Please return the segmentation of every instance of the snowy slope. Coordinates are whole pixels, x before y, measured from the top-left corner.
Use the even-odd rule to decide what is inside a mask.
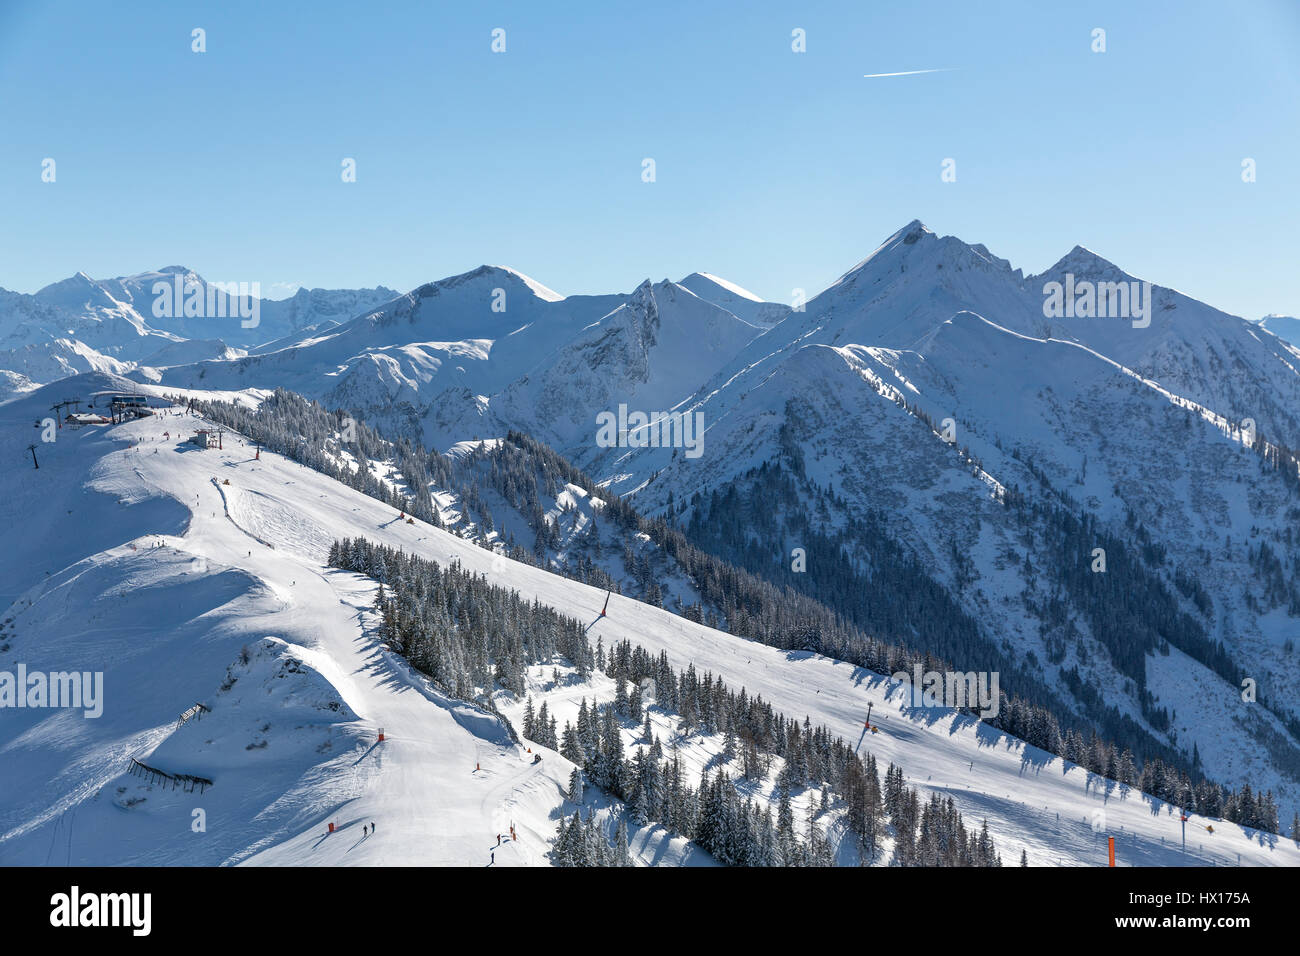
[[[103,280],[96,283],[116,300],[131,305],[153,329],[187,339],[207,339],[218,337],[235,346],[249,347],[283,337],[304,327],[327,321],[346,321],[395,298],[397,293],[381,286],[370,289],[299,289],[287,299],[275,300],[257,296],[257,325],[245,327],[239,318],[189,317],[182,315],[156,315],[154,308],[158,283],[173,287],[178,276],[187,298],[195,287],[206,296],[211,283],[195,271],[182,266],[169,266],[160,270]],[[253,279],[245,279],[251,294]]]
[[[1278,472],[1262,471],[1239,424],[1251,416],[1265,435],[1288,431],[1300,404],[1300,379],[1284,344],[1243,321],[1156,287],[1156,312],[1149,329],[1114,319],[1048,320],[1042,315],[1040,286],[986,251],[911,223],[799,312],[751,343],[682,406],[704,415],[708,429],[702,458],[688,461],[666,449],[564,450],[619,493],[634,492],[641,511],[659,513],[671,492],[678,501],[716,490],[763,463],[779,458],[779,429],[793,428],[815,485],[832,489],[842,502],[821,520],[828,530],[870,508],[888,512],[893,533],[971,614],[988,637],[1022,656],[1052,657],[1051,646],[1064,642],[1065,657],[1043,669],[1046,682],[1061,687],[1059,671],[1076,666],[1106,692],[1106,700],[1143,723],[1132,686],[1115,673],[1068,602],[1065,627],[1040,612],[1059,596],[1026,580],[1021,562],[1059,564],[1062,556],[1039,551],[990,496],[1008,486],[1055,503],[1064,495],[1126,536],[1131,513],[1166,551],[1165,580],[1177,572],[1194,575],[1211,599],[1204,613],[1184,603],[1285,710],[1300,696],[1300,663],[1292,651],[1298,618],[1274,597],[1251,557],[1266,542],[1290,568],[1296,556],[1292,529],[1300,504]],[[1177,717],[1178,746],[1190,756],[1195,743],[1209,773],[1220,780],[1273,788],[1289,813],[1300,804],[1300,789],[1285,767],[1296,767],[1297,742],[1273,714],[1243,704],[1233,688],[1198,665],[1150,657],[1148,680]],[[1076,250],[1053,270],[1103,280],[1127,277],[1085,250]],[[914,413],[954,422],[957,448],[967,448],[980,463],[982,475]],[[901,637],[928,646],[924,634]]]
[[[785,304],[765,301],[746,289],[710,273],[696,272],[684,278],[677,284],[687,289],[699,297],[723,308],[752,325],[766,329],[777,324],[792,312],[792,307]]]
[[[186,364],[213,359],[232,360],[242,357],[246,354],[245,350],[231,347],[219,339],[209,340],[190,339],[182,342],[169,343],[142,359],[139,364],[144,367],[157,368]]]
[[[1043,309],[1045,284],[1070,277],[1095,282],[1138,281],[1096,254],[1077,246],[1043,275],[1028,278],[984,247],[941,236],[913,221],[805,306],[763,333],[743,318],[753,294],[707,272],[638,288],[629,296],[565,297],[510,269],[488,266],[418,288],[348,322],[305,327],[251,356],[133,372],[172,390],[285,386],[355,414],[391,436],[413,436],[438,449],[523,428],[650,513],[720,488],[780,453],[778,434],[792,425],[809,451],[809,480],[841,497],[839,505],[811,510],[829,531],[867,509],[886,509],[891,532],[975,620],[987,640],[1031,661],[1044,657],[1043,682],[1062,691],[1067,667],[1100,686],[1119,688],[1108,700],[1159,739],[1190,754],[1194,744],[1212,776],[1274,788],[1286,808],[1300,806],[1300,742],[1270,713],[1233,706],[1231,688],[1197,664],[1152,656],[1147,681],[1177,719],[1171,734],[1146,722],[1137,690],[1118,673],[1068,600],[1064,622],[1047,618],[1053,590],[1025,582],[1021,564],[1061,563],[1032,539],[1039,530],[1015,526],[991,497],[1007,487],[1097,515],[1114,533],[1128,537],[1130,515],[1168,556],[1160,575],[1193,575],[1206,600],[1180,603],[1259,680],[1270,700],[1294,715],[1300,688],[1296,608],[1257,564],[1259,545],[1267,543],[1293,581],[1300,554],[1291,531],[1300,507],[1277,475],[1260,472],[1241,423],[1250,418],[1265,439],[1300,435],[1300,352],[1262,328],[1155,285],[1151,325],[1121,319],[1047,318]],[[678,449],[599,448],[594,417],[622,405],[649,413],[675,408],[703,414],[707,432],[700,459],[684,458]],[[980,462],[981,475],[902,404],[938,423],[952,417],[958,440]],[[126,297],[130,289],[70,282],[52,300]],[[522,534],[526,522],[491,500],[503,519],[498,541]],[[573,517],[556,516],[568,541],[583,528],[582,501]],[[474,535],[477,516],[458,515],[458,531]],[[691,599],[682,582],[664,582],[668,593]],[[925,647],[924,633],[895,636]],[[13,391],[28,389],[30,376],[11,381]]]
[[[1300,346],[1300,318],[1274,314],[1265,317],[1259,320],[1258,325],[1292,345]]]
[[[1175,394],[1210,409],[1236,424],[1250,417],[1262,433],[1283,439],[1291,447],[1300,447],[1300,348],[1274,337],[1260,334],[1254,323],[1223,312],[1173,290],[1152,284],[1153,303],[1149,327],[1139,329],[1126,319],[1045,318],[1040,314],[1045,283],[1064,280],[1066,273],[1096,283],[1108,281],[1135,282],[1137,278],[1088,250],[1076,247],[1045,273],[1025,280],[1025,293],[1030,310],[1041,307],[1035,319],[1041,331],[1030,330],[1032,334],[1079,342],[1149,379]],[[1025,331],[981,311],[984,315],[1018,331]]]
[[[101,353],[80,341],[62,337],[17,347],[0,352],[0,368],[22,375],[35,383],[47,383],[85,371],[100,371],[123,374],[133,368],[131,364]],[[173,346],[179,343],[166,343]]]
[[[79,271],[74,276],[45,287],[32,295],[0,291],[0,346],[9,349],[30,345],[39,345],[58,338],[75,339],[104,354],[128,361],[133,360],[176,338],[172,335],[151,328],[145,319],[129,302],[116,299],[102,285]]]
[[[527,377],[512,384],[491,402],[491,415],[500,432],[516,426],[557,447],[581,450],[596,445],[596,415],[623,405],[650,415],[676,408],[711,370],[720,366],[760,333],[755,327],[673,283],[665,281],[658,284],[643,283],[625,303],[585,329]]]
[[[287,342],[284,348],[230,362],[209,362],[169,369],[158,380],[162,384],[201,388],[285,387],[336,407],[345,407],[387,433],[421,438],[428,447],[445,448],[461,440],[488,437],[518,426],[565,447],[592,443],[595,413],[624,403],[649,411],[669,410],[762,330],[672,282],[644,283],[630,295],[562,297],[513,269],[486,267],[423,286],[378,310],[338,327]]]
[[[225,452],[204,452],[177,441],[199,423],[173,414],[110,429],[89,428],[66,434],[42,451],[43,465],[9,489],[6,521],[61,493],[69,521],[54,529],[39,564],[5,559],[16,588],[32,586],[10,610],[0,666],[103,671],[107,697],[102,718],[87,719],[68,711],[0,711],[0,745],[8,770],[0,787],[0,858],[11,863],[487,864],[495,835],[515,821],[521,840],[497,852],[498,864],[543,864],[570,767],[558,755],[534,767],[497,719],[442,695],[364,635],[363,625],[375,590],[372,582],[322,567],[323,550],[336,533],[381,535],[397,523],[386,507],[269,454],[259,464],[229,435]],[[217,781],[203,796],[150,788],[123,772],[131,755],[155,767]],[[646,859],[691,856],[685,843],[659,834],[638,844]],[[197,701],[209,704],[211,714],[177,728],[175,716]],[[34,407],[7,406],[8,443]],[[94,515],[98,540],[70,533],[88,512]],[[207,834],[189,831],[194,808],[207,812]],[[79,379],[82,387],[112,386],[108,378]],[[361,840],[360,825],[373,820],[377,836]],[[385,728],[390,739],[376,746],[377,728]],[[343,831],[323,839],[329,820]]]
[[[522,376],[584,328],[623,301],[621,296],[577,296],[564,298],[524,275],[506,268],[484,266],[470,272],[426,285],[338,326],[288,338],[275,352],[263,352],[232,362],[208,362],[167,370],[160,380],[162,384],[204,388],[284,387],[350,410],[393,433],[421,435],[430,446],[443,447],[475,435],[489,396]]]
[[[445,531],[396,521],[389,508],[272,454],[257,461],[229,434],[224,451],[183,450],[174,437],[196,423],[173,416],[65,434],[44,452],[41,471],[10,471],[4,476],[3,521],[42,536],[52,546],[4,553],[0,570],[21,594],[9,612],[0,667],[104,669],[109,703],[98,722],[57,711],[0,712],[0,749],[8,771],[0,783],[0,857],[12,862],[486,863],[491,843],[511,818],[521,825],[519,845],[498,853],[498,862],[540,863],[569,770],[557,754],[532,767],[496,724],[439,697],[366,637],[361,625],[372,588],[357,577],[323,568],[323,546],[335,537],[365,535],[441,562],[454,561],[591,624],[589,636],[665,650],[676,668],[692,662],[858,744],[868,700],[883,731],[867,744],[882,763],[900,761],[917,787],[951,792],[969,819],[986,818],[1006,860],[1024,845],[1033,863],[1099,864],[1105,844],[1091,824],[1100,809],[1126,863],[1177,864],[1179,824],[1170,807],[1098,788],[1099,780],[1004,735],[945,712],[910,712],[886,680],[833,660],[759,646],[618,596],[599,620],[603,592],[491,554]],[[1216,822],[1214,835],[1193,829],[1188,850],[1204,862],[1297,865],[1295,844]],[[209,776],[216,784],[202,796],[142,791],[122,765],[130,752],[163,769]],[[2,408],[5,453],[19,454],[25,425],[49,398],[39,392]],[[200,699],[213,708],[200,722],[175,728],[176,714]],[[208,834],[190,832],[191,810],[208,809]],[[115,385],[102,375],[71,380],[86,391]],[[362,840],[356,827],[374,819],[377,836]],[[345,825],[344,833],[322,836],[329,820]],[[378,726],[393,739],[375,747]]]

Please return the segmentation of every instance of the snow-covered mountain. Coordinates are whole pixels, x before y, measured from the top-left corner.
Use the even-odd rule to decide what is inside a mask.
[[[189,339],[182,341],[169,343],[146,356],[138,363],[141,368],[156,369],[210,360],[231,361],[242,357],[247,354],[245,350],[229,346],[222,340],[210,340]]]
[[[1271,314],[1259,320],[1259,326],[1271,332],[1292,345],[1300,346],[1300,318],[1276,314]]]
[[[40,345],[59,338],[75,339],[96,350],[123,360],[132,360],[175,338],[170,335],[150,328],[146,320],[129,303],[115,299],[103,285],[80,272],[73,276],[46,287],[31,295],[0,291],[0,345],[9,350],[29,345]]]
[[[666,325],[649,282],[631,295],[560,297],[528,277],[507,268],[484,266],[465,274],[425,285],[341,326],[305,335],[274,352],[253,355],[235,362],[210,362],[167,370],[159,381],[167,386],[239,389],[267,381],[338,407],[346,407],[393,432],[417,436],[433,447],[446,447],[458,441],[497,433],[504,418],[489,415],[489,398],[513,388],[515,405],[547,400],[533,380],[553,373],[561,378],[559,402],[581,390],[570,378],[586,362],[589,378],[644,381],[649,374],[672,368],[671,377],[653,394],[657,401],[679,400],[695,388],[702,370],[710,369],[760,330],[668,282],[659,285],[659,295],[674,287]],[[569,407],[570,419],[586,417],[609,396],[585,394]],[[645,359],[656,349],[666,357],[651,370]],[[529,415],[545,420],[548,412],[529,409]]]
[[[492,399],[488,410],[495,421],[518,427],[557,447],[569,449],[593,443],[596,415],[624,404],[651,416],[674,408],[697,388],[702,372],[721,366],[761,332],[758,328],[667,280],[654,285],[647,281],[613,311],[582,329],[579,335]]]
[[[196,272],[183,266],[168,266],[161,270],[101,281],[98,285],[117,301],[130,305],[152,329],[189,340],[219,338],[236,347],[251,347],[274,340],[325,321],[344,321],[392,299],[398,294],[388,288],[327,290],[299,288],[289,299],[274,300],[254,295],[252,283],[212,283]],[[226,302],[225,315],[206,313],[207,303],[219,291],[246,298],[250,301],[232,305]],[[204,311],[198,315],[188,315],[182,306],[192,295],[202,299]],[[240,304],[250,314],[256,306],[256,323],[238,310]],[[160,307],[160,299],[168,308]]]
[[[1027,276],[986,249],[911,222],[798,311],[768,302],[708,273],[643,284],[628,294],[562,296],[511,268],[486,266],[377,302],[360,292],[318,302],[300,293],[264,331],[281,333],[245,350],[180,324],[163,331],[140,321],[135,306],[149,277],[98,283],[81,275],[19,302],[0,292],[15,342],[68,309],[82,317],[77,339],[33,341],[11,351],[10,394],[21,395],[60,369],[125,374],[155,394],[289,389],[363,420],[384,434],[464,457],[479,443],[517,429],[547,444],[643,513],[677,523],[698,547],[829,605],[867,633],[949,658],[960,666],[1014,671],[1024,693],[1105,734],[1231,785],[1273,791],[1287,821],[1300,804],[1300,668],[1294,641],[1300,621],[1300,471],[1300,349],[1286,341],[1280,316],[1252,323],[1130,274],[1080,246],[1039,276]],[[440,520],[459,535],[532,547],[539,519],[492,494],[473,505],[435,488]],[[535,544],[544,565],[557,566],[590,529],[605,531],[601,502],[571,483],[549,491],[542,506],[555,528]],[[600,421],[621,411],[699,415],[705,430],[698,448],[602,441]],[[699,600],[698,584],[665,561],[655,567],[666,608]],[[133,338],[129,362],[90,347],[116,335]],[[265,540],[319,534],[277,517]],[[791,713],[808,706],[787,694]]]
[[[47,383],[86,371],[105,371],[122,375],[134,368],[133,363],[124,362],[99,352],[79,340],[66,338],[56,338],[45,341],[20,346],[0,352],[0,367],[33,384]],[[169,343],[163,347],[179,347],[184,343]],[[9,396],[0,393],[0,401]]]
[[[719,306],[752,325],[762,328],[769,328],[777,324],[793,311],[793,307],[782,303],[768,302],[739,286],[710,273],[696,272],[682,279],[678,284],[692,292],[700,298]]]
[[[1295,509],[1294,482],[1266,465],[1269,443],[1300,446],[1300,351],[1249,323],[1129,274],[1079,246],[1040,276],[1027,277],[984,247],[937,235],[913,221],[805,306],[765,329],[750,323],[756,298],[724,280],[698,272],[680,282],[645,283],[628,295],[563,297],[513,270],[490,266],[421,287],[347,323],[311,328],[245,358],[181,365],[140,377],[170,388],[286,387],[437,449],[520,429],[549,444],[618,493],[634,492],[641,510],[692,519],[682,502],[744,484],[746,474],[763,462],[783,462],[782,435],[796,435],[806,469],[803,505],[819,517],[810,531],[829,534],[877,510],[888,514],[885,531],[975,623],[985,645],[1048,660],[1041,681],[1096,720],[1094,687],[1118,686],[1105,703],[1155,741],[1191,754],[1192,728],[1213,721],[1226,730],[1193,755],[1221,779],[1240,782],[1260,767],[1269,786],[1298,797],[1295,692],[1300,689],[1300,665],[1291,649],[1300,593],[1276,575],[1299,560],[1286,516]],[[1006,488],[1092,521],[1130,550],[1158,555],[1143,572],[1187,617],[1181,642],[1200,662],[1165,653],[1120,666],[1115,621],[1090,619],[1085,591],[1062,597],[1065,578],[1026,587],[1023,565],[1059,567],[1063,558],[1043,538],[1042,518],[1008,513]],[[676,447],[629,448],[598,441],[598,417],[622,408],[652,416],[674,409],[701,415],[707,429],[699,458]],[[1270,708],[1239,709],[1218,647],[1240,667],[1250,661]],[[1091,304],[1052,309],[1052,289],[1094,291]],[[889,637],[926,645],[927,637],[911,626]]]
[[[987,643],[1042,663],[1043,680],[1063,692],[1080,679],[1152,735],[1196,755],[1213,777],[1262,781],[1297,802],[1295,698],[1300,690],[1300,666],[1292,643],[1300,610],[1292,571],[1300,555],[1291,529],[1300,513],[1293,461],[1276,469],[1260,455],[1267,435],[1296,447],[1300,386],[1296,351],[1246,322],[1156,286],[1150,326],[1139,328],[1128,318],[1047,318],[1043,287],[1072,273],[1076,281],[1132,281],[1101,258],[1077,248],[1043,276],[1028,279],[986,251],[911,223],[799,312],[743,349],[682,405],[708,422],[704,455],[693,461],[666,449],[565,449],[575,460],[652,513],[733,487],[753,493],[749,472],[768,461],[801,470],[802,503],[754,501],[759,512],[811,508],[822,532],[883,512],[889,535],[922,564],[977,623]],[[1185,654],[1157,653],[1116,669],[1125,638],[1090,607],[1088,586],[1059,571],[1064,560],[1085,568],[1095,539],[1081,554],[1061,554],[1041,521],[1004,504],[1008,487],[1034,501],[1093,520],[1133,551],[1151,554],[1148,571],[1190,620],[1183,647],[1217,642],[1266,692],[1274,709],[1246,706],[1233,680]],[[754,537],[754,545],[780,554],[801,543]],[[797,465],[784,452],[791,440],[798,447]],[[857,561],[867,575],[873,559],[864,553]],[[1026,575],[1030,566],[1053,570],[1047,575]],[[1215,726],[1213,742],[1196,730]]]
[[[623,597],[606,604],[605,592],[508,559],[422,521],[397,519],[393,508],[269,451],[255,458],[237,433],[225,432],[223,450],[197,448],[184,441],[201,421],[176,408],[128,424],[67,429],[40,448],[41,468],[5,471],[0,520],[24,531],[0,557],[10,605],[0,633],[0,670],[102,674],[102,713],[91,719],[70,708],[7,709],[0,724],[0,851],[7,862],[37,864],[430,864],[543,864],[559,818],[575,810],[565,795],[573,764],[535,741],[517,742],[499,716],[444,694],[373,637],[375,581],[325,566],[330,544],[341,537],[365,538],[481,574],[535,602],[589,623],[585,639],[609,647],[625,638],[678,668],[714,674],[787,713],[803,715],[882,763],[898,763],[921,794],[950,796],[970,821],[985,820],[1006,862],[1025,854],[1033,864],[1098,865],[1113,834],[1122,863],[1300,865],[1294,843],[1194,815],[1184,856],[1175,808],[1113,784],[951,711],[913,707],[892,681],[814,654],[788,652],[738,638]],[[130,381],[88,372],[0,407],[0,451],[21,459],[31,420],[69,389],[84,399],[132,387]],[[525,689],[564,720],[575,714],[574,696],[616,693],[604,675],[582,676],[547,667],[530,670]],[[643,863],[708,863],[707,855],[658,826],[632,832],[632,857]],[[681,758],[691,770],[728,763],[722,743],[697,730],[680,737]],[[795,808],[836,832],[842,805],[818,811],[816,789],[800,789]],[[497,691],[499,709],[521,727],[522,700]],[[677,734],[676,723],[652,707],[655,733]],[[862,719],[868,702],[881,731],[868,737]],[[628,727],[627,747],[642,741],[637,727]],[[513,824],[518,838],[493,845]]]
[[[227,299],[216,309],[216,293],[227,288],[210,285],[201,275],[180,265],[156,271],[98,281],[81,272],[28,295],[0,290],[0,369],[20,373],[41,384],[91,367],[122,373],[134,362],[141,365],[190,364],[208,358],[236,358],[243,352],[227,352],[227,348],[245,348],[279,339],[308,327],[347,320],[397,296],[386,288],[354,290],[300,289],[289,299],[271,300],[249,296],[243,305],[252,318],[245,319]],[[178,343],[219,341],[219,346],[192,345],[158,355],[159,351]],[[195,315],[186,314],[185,301],[193,295]],[[214,314],[206,314],[209,298],[214,304]],[[155,308],[165,298],[165,307]]]

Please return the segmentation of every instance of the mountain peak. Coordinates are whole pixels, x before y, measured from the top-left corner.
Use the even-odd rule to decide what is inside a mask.
[[[488,269],[507,274],[524,283],[536,296],[551,303],[561,301],[567,297],[558,293],[534,279],[508,266],[496,265],[482,267]]]
[[[730,295],[756,303],[760,303],[764,301],[761,297],[736,284],[711,273],[696,271],[685,277],[677,284],[699,295],[699,287],[710,284]]]
[[[886,245],[896,240],[900,240],[906,245],[912,245],[927,235],[933,236],[934,234],[925,224],[918,219],[914,219],[887,240]]]
[[[483,280],[487,282],[521,284],[525,287],[539,300],[550,303],[562,301],[565,297],[515,269],[504,266],[484,264],[467,272],[428,282],[411,291],[408,295],[417,300],[435,297]]]
[[[1068,253],[1042,274],[1043,276],[1067,274],[1080,275],[1099,278],[1127,277],[1127,273],[1115,264],[1087,248],[1076,244]]]
[[[47,290],[75,287],[83,287],[88,285],[97,287],[99,283],[83,271],[78,271],[64,280],[59,280],[44,287],[36,293],[38,295]]]
[[[119,304],[104,288],[101,284],[83,272],[79,271],[74,275],[41,288],[34,295],[39,301],[68,308],[99,307],[115,307]]]
[[[891,235],[866,258],[842,275],[830,288],[854,282],[858,276],[870,267],[888,263],[890,269],[896,263],[913,255],[914,250],[922,248],[931,248],[932,244],[939,241],[937,236],[917,218]]]

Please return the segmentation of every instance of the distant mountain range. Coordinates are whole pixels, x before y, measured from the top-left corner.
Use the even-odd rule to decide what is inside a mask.
[[[210,302],[220,287],[185,267],[170,266],[158,271],[98,281],[81,272],[29,295],[0,290],[0,368],[15,373],[19,390],[77,372],[92,370],[116,372],[137,367],[239,357],[245,349],[310,328],[336,324],[394,298],[397,293],[385,288],[354,290],[300,289],[288,299],[272,300],[249,295],[245,311],[256,312],[257,322],[246,327],[238,315],[208,316],[198,304]],[[192,298],[194,306],[186,315],[185,300]],[[183,290],[177,305],[174,289]],[[172,347],[187,342],[183,350]]]

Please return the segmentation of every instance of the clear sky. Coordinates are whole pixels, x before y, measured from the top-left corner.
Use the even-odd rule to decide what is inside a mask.
[[[711,271],[769,298],[787,302],[794,287],[816,293],[914,217],[1038,273],[1079,243],[1139,275],[1253,319],[1268,312],[1300,314],[1300,2],[1276,0],[1209,3],[903,2],[517,2],[467,3],[77,2],[0,0],[0,287],[29,292],[79,270],[100,278],[183,264],[217,281],[257,281],[277,298],[295,286],[408,288],[485,263],[510,265],[563,293],[628,291],[641,281]],[[868,79],[863,74],[926,69],[949,71]],[[207,53],[191,52],[193,28],[205,29]],[[1257,182],[1242,183],[1242,159],[1255,159]],[[506,52],[492,53],[492,29],[505,28]],[[341,163],[355,158],[357,182],[342,183]],[[1106,29],[1106,53],[1093,53],[1093,28]],[[806,53],[791,51],[793,29],[806,30]],[[945,158],[956,160],[956,182],[940,181]],[[41,182],[43,159],[55,159],[55,183]],[[656,182],[641,181],[645,157],[656,160]]]

